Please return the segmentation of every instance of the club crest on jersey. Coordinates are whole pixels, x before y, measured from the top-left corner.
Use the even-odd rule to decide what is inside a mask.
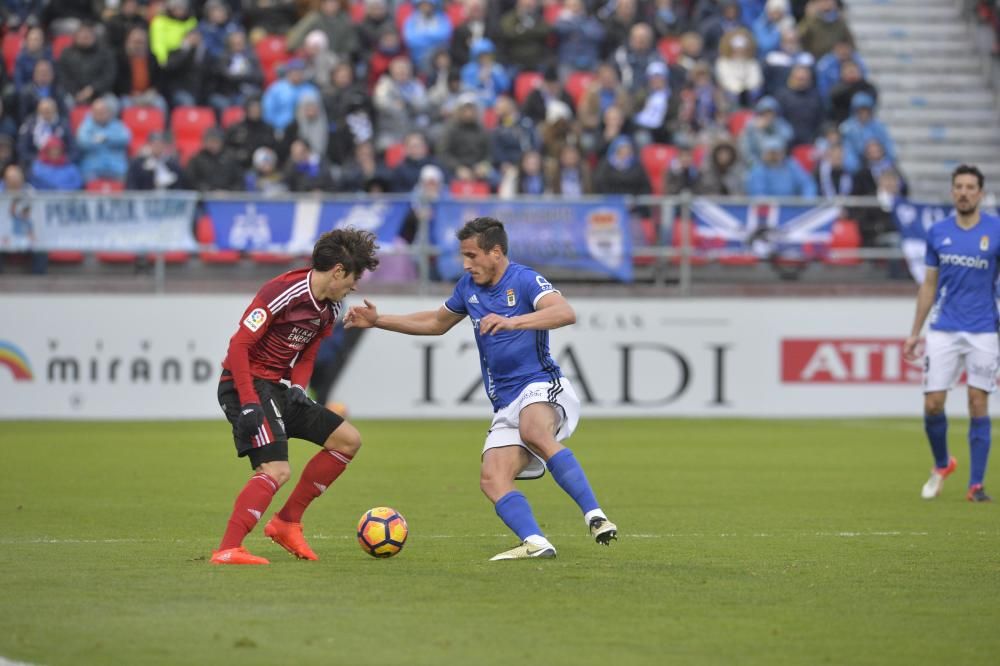
[[[981,237],[980,244],[980,250],[986,252],[989,248],[989,237],[985,235]]]
[[[266,310],[262,308],[256,308],[250,312],[244,320],[243,323],[251,332],[256,332],[265,322],[267,318]]]
[[[506,294],[507,303],[508,307],[514,307],[516,304],[516,300],[515,293],[513,289],[507,289]]]

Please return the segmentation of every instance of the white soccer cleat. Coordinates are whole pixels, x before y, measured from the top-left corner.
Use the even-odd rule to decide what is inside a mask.
[[[943,468],[934,468],[928,480],[923,486],[921,492],[921,497],[926,500],[933,499],[940,495],[944,481],[950,474],[954,472],[957,466],[957,462],[955,458],[951,457],[947,466]]]
[[[491,558],[490,561],[510,560],[536,558],[556,558],[556,549],[551,544],[539,545],[525,541],[521,544],[511,549],[498,554]]]
[[[617,526],[606,518],[598,517],[593,518],[589,523],[589,527],[591,534],[597,543],[603,545],[608,546],[612,540],[617,540]]]

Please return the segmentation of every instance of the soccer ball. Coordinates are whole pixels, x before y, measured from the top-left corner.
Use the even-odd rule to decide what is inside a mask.
[[[365,552],[376,558],[386,558],[391,557],[399,553],[405,544],[408,534],[407,523],[401,514],[389,507],[377,507],[371,509],[361,516],[357,529],[357,537],[360,545]]]

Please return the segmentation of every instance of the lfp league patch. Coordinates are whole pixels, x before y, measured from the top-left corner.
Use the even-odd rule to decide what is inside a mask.
[[[250,312],[244,320],[243,323],[251,332],[256,332],[265,322],[267,318],[267,313],[265,309],[261,308],[256,308]]]
[[[516,304],[515,290],[511,289],[507,289],[506,294],[507,303],[508,307],[514,307]]]

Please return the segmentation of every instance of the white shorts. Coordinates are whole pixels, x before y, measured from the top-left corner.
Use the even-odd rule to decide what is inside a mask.
[[[516,478],[521,479],[536,479],[544,476],[546,468],[544,461],[532,452],[520,438],[519,429],[520,412],[528,405],[541,402],[551,403],[557,409],[559,420],[555,437],[557,441],[563,441],[572,435],[579,421],[580,409],[580,401],[569,380],[564,377],[557,384],[553,382],[541,382],[531,383],[523,389],[519,397],[502,409],[495,413],[483,449],[484,454],[489,449],[516,445],[525,448],[532,456],[531,462]]]
[[[1000,356],[1000,337],[995,333],[973,333],[929,330],[926,336],[924,367],[924,392],[946,391],[954,388],[964,370],[968,386],[992,393],[996,387],[996,378]]]

